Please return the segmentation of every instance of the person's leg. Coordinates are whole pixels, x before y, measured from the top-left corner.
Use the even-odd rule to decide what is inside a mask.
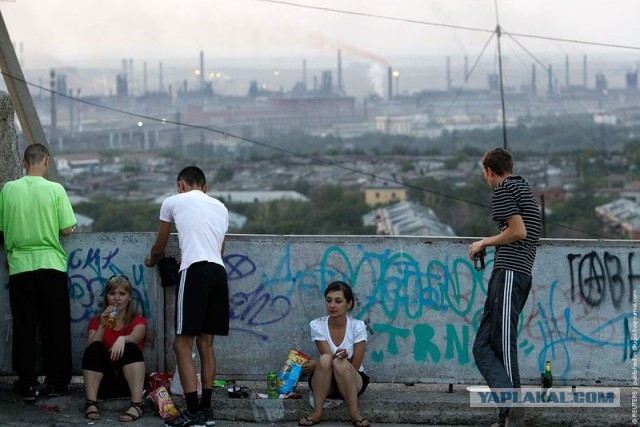
[[[188,411],[193,414],[199,410],[199,404],[197,398],[197,375],[192,356],[192,351],[194,336],[184,335],[176,335],[173,346],[174,351],[176,355],[176,362],[187,405]],[[195,395],[195,402],[192,400]]]
[[[136,344],[132,343],[127,343],[123,352],[123,355],[116,366],[120,366],[124,377],[127,383],[132,402],[142,402],[144,388],[145,372],[145,365],[142,352]]]
[[[93,371],[85,369],[82,370],[83,377],[85,396],[86,400],[91,401],[97,401],[98,391],[102,380],[104,375],[102,372]]]
[[[505,358],[505,366],[508,359],[510,362],[510,366],[509,370],[513,386],[518,389],[521,385],[517,351],[517,331],[520,320],[520,316],[528,298],[531,287],[531,276],[522,273],[514,272],[511,296],[510,334],[509,359]]]
[[[100,419],[100,414],[97,407],[98,392],[104,376],[104,372],[110,368],[108,352],[102,342],[96,341],[89,345],[85,350],[82,361],[82,369],[86,404],[85,405],[85,417],[90,420],[96,420]]]
[[[43,365],[44,372],[46,376],[45,381],[48,393],[55,393],[66,392],[71,379],[72,366],[70,320],[70,303],[68,287],[68,277],[66,273],[55,270],[38,270],[39,275],[38,282],[38,303],[39,323],[42,337]]]
[[[521,385],[518,360],[517,331],[521,313],[528,297],[531,287],[531,276],[522,273],[514,272],[509,272],[506,283],[508,284],[507,291],[511,293],[510,304],[510,314],[508,323],[508,342],[505,342],[504,363],[505,368],[510,378],[514,388],[520,388]],[[525,413],[524,408],[520,407],[506,408],[500,412],[506,424],[512,427],[522,425]],[[507,325],[505,319],[505,328]]]
[[[131,404],[120,417],[119,420],[123,422],[128,422],[137,420],[143,413],[143,408],[142,410],[145,373],[145,365],[143,361],[123,365],[122,372],[128,385],[131,396]]]
[[[202,396],[200,400],[200,407],[204,414],[206,424],[211,426],[215,423],[211,406],[211,400],[217,365],[215,353],[214,340],[215,335],[227,336],[229,332],[229,302],[227,274],[223,266],[213,263],[204,263],[200,272],[203,288],[207,296],[203,322],[201,326],[201,331],[196,342],[201,361],[202,389]]]
[[[333,373],[338,390],[344,399],[351,419],[355,422],[356,421],[363,420],[358,407],[358,394],[363,385],[361,377],[351,363],[346,359],[339,359],[335,358],[333,361]]]
[[[180,282],[176,289],[176,313],[175,317],[176,331],[173,347],[176,357],[176,362],[182,385],[188,412],[186,415],[193,415],[200,409],[197,395],[197,375],[192,357],[192,350],[195,337],[200,335],[202,322],[204,314],[204,298],[203,287],[201,283],[200,266],[204,263],[196,263],[181,272]]]
[[[36,363],[35,350],[35,340],[38,317],[35,294],[35,272],[26,272],[9,276],[9,293],[12,318],[12,366],[18,377],[17,392],[25,391],[37,385],[37,374],[35,368]],[[33,399],[35,399],[35,388],[33,391]]]
[[[333,356],[328,354],[324,354],[317,360],[310,386],[312,390],[314,401],[314,409],[311,413],[299,420],[299,425],[312,425],[320,421],[322,416],[324,403],[328,395],[332,392],[333,378]]]
[[[480,372],[491,389],[512,388],[511,376],[505,366],[505,353],[511,342],[511,330],[509,326],[511,317],[510,311],[511,305],[511,283],[513,276],[509,270],[498,269],[493,271],[489,283],[487,299],[485,303],[483,316],[473,347],[474,358]],[[508,414],[509,408],[500,408],[499,412],[501,425],[505,423],[505,418]]]
[[[209,409],[211,406],[211,400],[213,388],[213,383],[215,379],[216,363],[215,351],[213,345],[214,339],[213,335],[207,334],[201,334],[196,339],[196,345],[198,349],[201,365],[202,395],[200,402],[200,409]]]

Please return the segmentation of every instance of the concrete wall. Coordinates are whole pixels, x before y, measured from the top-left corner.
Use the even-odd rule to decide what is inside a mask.
[[[315,356],[316,350],[309,337],[308,321],[325,313],[322,293],[328,283],[338,278],[352,283],[357,299],[353,315],[368,322],[369,338],[364,365],[375,382],[483,382],[474,363],[471,348],[482,311],[494,253],[488,252],[486,271],[476,272],[465,254],[470,240],[458,238],[302,236],[267,236],[229,235],[225,260],[230,282],[231,336],[216,338],[219,374],[224,378],[263,379],[267,370],[278,370],[292,346]],[[577,241],[543,240],[535,265],[533,289],[522,316],[518,335],[521,374],[524,383],[537,382],[545,360],[550,360],[558,383],[630,384],[633,352],[637,347],[637,293],[640,288],[640,254],[634,241]],[[156,236],[152,233],[75,234],[64,242],[69,258],[75,369],[78,373],[88,319],[99,310],[104,281],[114,273],[124,273],[134,281],[138,303],[150,322],[146,354],[149,370],[172,372],[176,363],[172,353],[174,290],[158,288],[156,270],[143,267],[143,259]],[[0,342],[0,373],[11,373],[11,328],[4,254],[0,254]],[[176,236],[172,236],[170,252],[176,252]]]
[[[22,174],[20,157],[18,151],[16,133],[14,123],[14,117],[15,111],[10,97],[5,91],[0,91],[0,187],[1,189],[5,182],[19,178]]]

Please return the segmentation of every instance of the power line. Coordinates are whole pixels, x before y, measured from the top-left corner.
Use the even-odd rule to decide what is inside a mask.
[[[383,181],[400,185],[447,198],[475,205],[484,208],[488,208],[488,206],[483,204],[461,198],[453,195],[430,190],[414,185],[405,183],[397,180],[372,173],[366,172],[359,169],[346,166],[331,160],[301,153],[285,148],[275,146],[265,142],[250,138],[241,136],[208,126],[186,123],[184,122],[151,116],[104,105],[91,101],[75,97],[55,91],[43,86],[23,80],[28,85],[46,92],[98,108],[150,121],[166,124],[171,124],[193,129],[204,130],[231,138],[243,141],[284,153],[297,157],[304,158],[318,162],[323,163],[366,176]],[[3,71],[2,74],[14,78]]]
[[[487,29],[457,25],[432,22],[406,18],[402,18],[385,15],[339,9],[319,6],[307,5],[281,0],[256,0],[256,1],[314,10],[350,15],[393,21],[422,25],[452,29],[477,32],[494,33],[496,29]],[[511,33],[512,35],[522,37],[561,42],[571,43],[603,47],[636,50],[640,50],[640,46],[636,46],[611,43],[597,42],[575,39],[568,39],[557,37],[532,34],[518,33]]]
[[[445,28],[479,32],[494,32],[492,30],[456,25],[431,22],[405,18],[391,17],[392,16],[374,14],[370,13],[345,10],[318,6],[306,5],[291,2],[276,0],[255,0],[262,2],[278,4],[289,6],[322,11],[358,16],[373,18],[409,23],[432,26]]]
[[[330,159],[322,158],[297,152],[293,150],[275,146],[265,142],[250,138],[241,136],[208,126],[187,123],[175,120],[146,115],[104,105],[91,101],[55,91],[51,89],[28,81],[24,79],[19,79],[3,71],[2,74],[12,79],[20,80],[28,85],[54,95],[59,96],[98,108],[141,119],[166,124],[171,124],[193,129],[204,130],[259,146],[291,155],[295,157],[304,158],[328,165],[351,172],[376,179],[380,181],[396,184],[407,188],[412,189],[442,197],[448,199],[469,204],[485,209],[490,210],[490,206],[450,194],[428,189],[420,186],[404,182],[391,178],[363,171],[353,167],[346,166]],[[603,238],[607,237],[594,232],[582,230],[556,223],[546,222],[558,227],[596,237]]]
[[[465,75],[463,84],[458,88],[451,101],[447,107],[444,113],[445,116],[449,114],[449,112],[462,92],[465,87],[467,83],[469,78],[477,66],[480,60],[484,54],[491,41],[495,35],[495,31],[487,40],[485,44],[476,58],[469,72]]]

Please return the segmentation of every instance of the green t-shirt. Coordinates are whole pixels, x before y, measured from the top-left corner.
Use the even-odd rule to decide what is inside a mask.
[[[10,275],[41,269],[52,269],[67,272],[67,256],[60,242],[60,230],[73,226],[76,222],[72,207],[64,189],[60,184],[49,181],[42,177],[32,176],[25,176],[17,180],[7,182],[0,192],[0,229],[4,234],[4,244],[8,259]]]

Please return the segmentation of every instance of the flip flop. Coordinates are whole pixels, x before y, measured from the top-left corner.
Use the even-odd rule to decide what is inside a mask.
[[[353,420],[352,422],[353,426],[358,427],[366,427],[370,426],[370,422],[365,418],[364,417],[358,420]]]
[[[299,420],[298,425],[301,426],[313,426],[320,423],[320,421],[305,416],[305,417]]]

